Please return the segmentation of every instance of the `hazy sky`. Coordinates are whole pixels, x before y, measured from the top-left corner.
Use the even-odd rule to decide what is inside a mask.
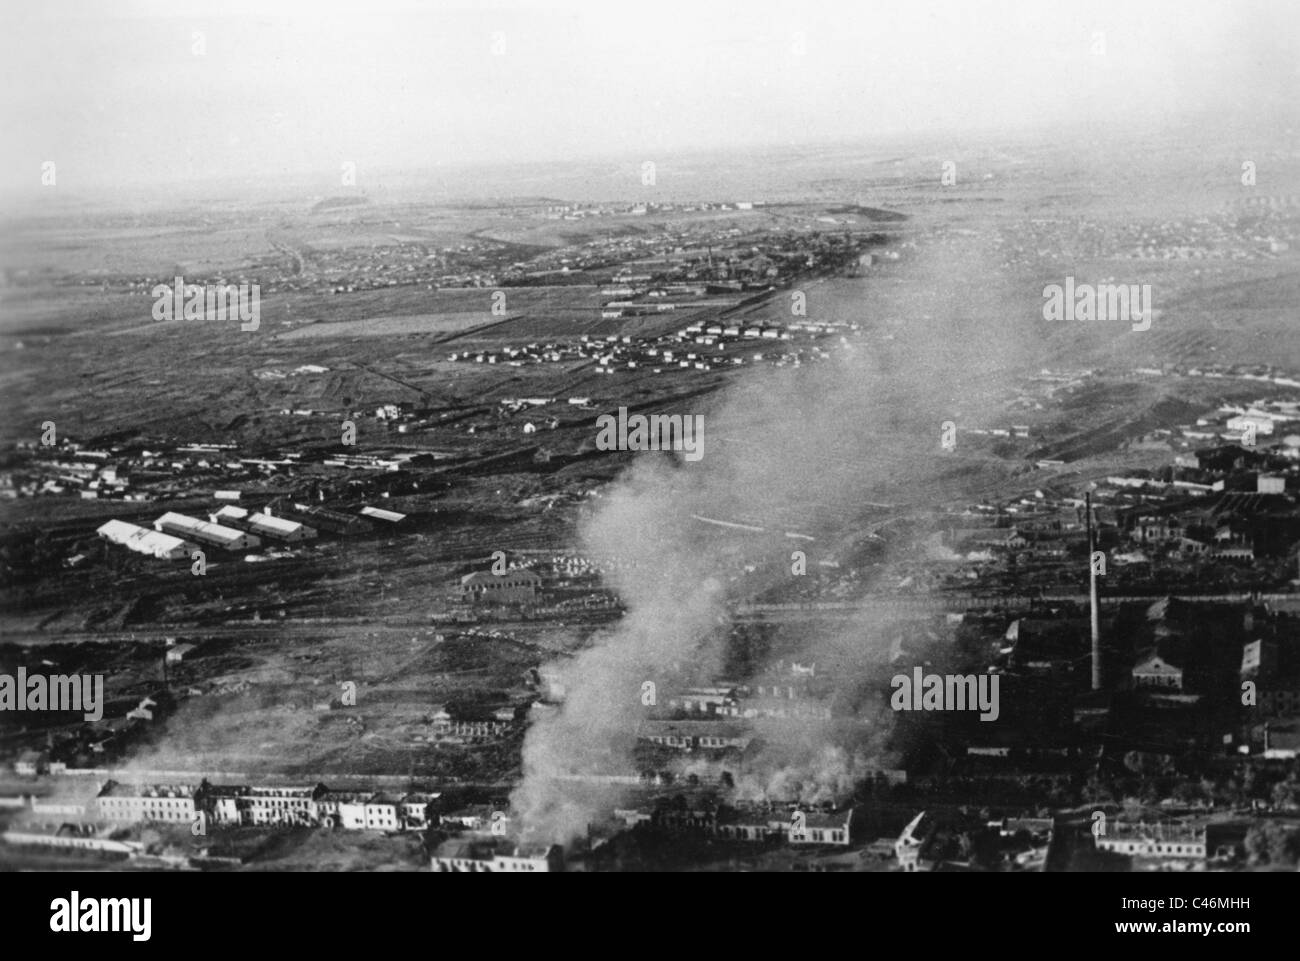
[[[1251,122],[1292,111],[1300,85],[1300,2],[1116,0],[1051,3],[1040,0],[852,0],[829,3],[747,0],[437,3],[384,0],[74,2],[37,0],[0,13],[0,188],[39,183],[41,162],[55,160],[60,184],[123,184],[218,176],[246,177],[338,171],[345,160],[364,170],[492,161],[527,162],[767,144],[1104,120],[1130,132],[1188,112]]]

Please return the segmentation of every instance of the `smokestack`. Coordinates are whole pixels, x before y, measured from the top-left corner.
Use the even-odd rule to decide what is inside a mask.
[[[1096,570],[1093,560],[1094,543],[1093,528],[1093,517],[1091,501],[1091,491],[1085,493],[1086,501],[1086,523],[1088,547],[1088,559],[1090,582],[1091,669],[1091,687],[1095,692],[1102,689],[1102,673],[1099,616],[1096,574]]]

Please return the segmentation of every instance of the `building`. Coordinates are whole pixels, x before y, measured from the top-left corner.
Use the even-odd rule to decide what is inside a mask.
[[[440,818],[440,826],[451,829],[458,829],[475,833],[493,832],[499,834],[510,834],[511,819],[508,811],[489,805],[474,805],[443,814]]]
[[[133,823],[154,821],[183,824],[194,824],[199,809],[192,789],[184,785],[128,785],[109,780],[95,798],[100,820]]]
[[[1225,426],[1229,431],[1242,432],[1253,428],[1257,435],[1273,435],[1275,424],[1273,419],[1262,414],[1246,413],[1228,419]]]
[[[248,788],[240,786],[217,786],[204,783],[196,794],[196,798],[207,817],[215,823],[223,825],[239,825],[241,821],[238,799]]]
[[[368,506],[361,508],[360,514],[369,517],[389,523],[397,523],[404,520],[407,515],[396,512]]]
[[[851,828],[854,811],[850,808],[843,811],[830,813],[814,812],[801,812],[804,817],[797,819],[792,817],[786,828],[787,840],[792,844],[829,844],[848,846],[851,842]]]
[[[33,750],[23,751],[15,762],[14,767],[15,773],[20,776],[35,776],[45,772],[47,768],[47,756],[41,752]]]
[[[165,661],[168,663],[181,663],[187,655],[196,649],[196,645],[187,643],[180,643],[168,648],[165,654]]]
[[[336,827],[348,830],[359,830],[367,827],[366,808],[367,803],[373,796],[373,792],[328,790],[316,799],[317,818],[320,823],[328,827]]]
[[[1261,474],[1257,476],[1257,492],[1263,494],[1284,494],[1286,489],[1286,476]]]
[[[461,578],[461,596],[467,601],[474,603],[530,604],[536,600],[542,579],[534,572],[523,569],[514,569],[497,575],[489,571],[472,572]]]
[[[118,520],[111,520],[97,528],[97,534],[103,539],[136,552],[161,559],[174,560],[190,557],[194,546],[183,539]]]
[[[638,740],[665,746],[689,752],[697,750],[747,750],[755,740],[747,725],[720,721],[668,721],[648,720],[642,722],[637,731]]]
[[[304,786],[282,787],[247,787],[236,798],[242,825],[276,824],[317,824],[317,802],[328,790],[322,783],[311,787]]]
[[[737,716],[745,718],[776,718],[790,720],[808,721],[831,720],[833,711],[828,702],[804,698],[770,697],[746,697],[733,713]]]
[[[440,797],[440,793],[411,792],[403,796],[398,803],[402,826],[407,829],[421,829],[428,826],[433,815],[432,808],[433,802]]]
[[[128,712],[125,716],[129,719],[137,719],[151,722],[154,718],[154,709],[158,707],[158,703],[152,698],[145,696],[140,701],[137,707]]]
[[[403,825],[399,800],[386,795],[377,794],[364,802],[364,820],[365,828],[369,830],[396,831],[401,829]]]
[[[687,689],[679,694],[671,695],[668,702],[669,707],[678,708],[684,711],[713,715],[733,715],[739,702],[734,688],[724,687],[704,687]]]
[[[239,530],[173,512],[167,512],[153,523],[156,530],[208,545],[231,551],[248,549],[259,546],[261,542],[259,537]]]
[[[1132,669],[1132,676],[1135,687],[1182,691],[1184,686],[1184,646],[1176,636],[1169,636],[1160,639],[1156,646],[1141,653]]]
[[[49,827],[28,825],[8,828],[0,837],[7,844],[64,848],[130,855],[138,853],[145,846],[139,842],[112,840],[98,825],[85,825],[77,823],[65,823]]]
[[[431,871],[445,873],[484,872],[558,872],[564,869],[562,849],[557,845],[521,844],[503,839],[451,839],[438,846],[431,858]]]
[[[1108,822],[1106,832],[1095,837],[1095,846],[1099,850],[1132,857],[1165,861],[1204,862],[1207,852],[1205,827],[1174,822],[1136,822],[1116,820]]]
[[[373,527],[370,521],[362,517],[343,513],[307,504],[294,503],[291,508],[276,507],[276,515],[308,525],[317,530],[341,536],[356,536],[371,532]]]
[[[773,830],[770,819],[758,813],[732,809],[719,811],[714,829],[716,838],[727,840],[753,842],[765,842],[782,836],[780,829]]]
[[[707,836],[716,836],[719,814],[717,810],[710,806],[696,808],[688,807],[666,806],[657,808],[652,814],[651,823],[658,828],[675,833],[683,833]]]
[[[1270,717],[1288,717],[1300,715],[1300,680],[1294,679],[1288,681],[1260,681],[1256,694],[1260,714]]]
[[[511,706],[489,712],[453,711],[441,707],[431,716],[432,732],[438,740],[454,740],[469,743],[474,743],[495,740],[509,733],[518,723],[519,711]]]
[[[1263,727],[1263,757],[1267,759],[1292,760],[1300,756],[1300,722],[1293,719],[1277,722],[1266,722]]]
[[[268,513],[252,513],[243,508],[232,505],[226,505],[210,516],[213,523],[247,532],[262,537],[292,543],[317,538],[316,530],[299,522],[275,516]]]

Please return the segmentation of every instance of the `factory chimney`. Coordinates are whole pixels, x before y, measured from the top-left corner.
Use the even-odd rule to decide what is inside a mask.
[[[1091,686],[1094,691],[1102,690],[1102,671],[1100,633],[1096,567],[1093,562],[1094,543],[1093,522],[1093,513],[1091,501],[1091,491],[1085,493],[1086,503],[1086,522],[1088,550],[1091,647]]]

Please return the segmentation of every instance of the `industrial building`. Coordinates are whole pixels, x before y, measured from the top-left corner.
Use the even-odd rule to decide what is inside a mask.
[[[205,544],[232,551],[250,549],[260,545],[261,539],[254,535],[232,528],[173,512],[167,512],[154,522],[156,530],[184,537]]]
[[[525,604],[535,602],[542,579],[532,571],[517,568],[498,575],[488,571],[474,572],[461,577],[461,593],[463,598],[474,603]]]
[[[370,521],[364,518],[302,503],[294,503],[288,508],[277,503],[273,505],[278,516],[308,524],[318,530],[341,536],[354,536],[370,532],[374,529]]]
[[[106,541],[152,557],[170,560],[186,558],[190,556],[194,546],[181,538],[126,522],[117,520],[111,520],[97,528],[97,534]]]
[[[361,509],[360,514],[390,523],[397,523],[405,519],[407,515],[400,513],[386,510],[369,506],[366,506]]]
[[[317,534],[316,530],[299,522],[275,516],[268,513],[255,513],[234,505],[226,505],[210,516],[213,523],[243,531],[259,536],[287,542],[299,542],[315,538]]]

